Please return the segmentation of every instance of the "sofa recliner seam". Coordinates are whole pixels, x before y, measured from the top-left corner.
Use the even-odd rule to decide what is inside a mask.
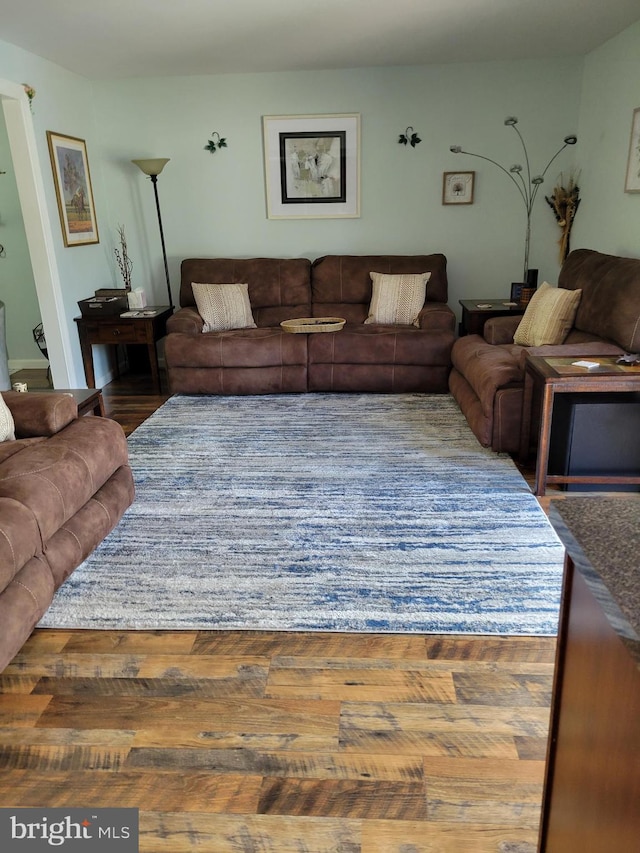
[[[12,544],[9,538],[4,530],[0,528],[0,534],[2,534],[7,542],[12,555],[14,572],[17,570],[16,558],[14,549]]]
[[[27,591],[30,594],[38,608],[41,606],[38,599],[34,592],[25,584],[21,581],[17,580],[14,578],[11,583],[21,587]]]

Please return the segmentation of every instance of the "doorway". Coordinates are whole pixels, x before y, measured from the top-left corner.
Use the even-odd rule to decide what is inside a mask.
[[[53,385],[60,388],[77,386],[73,364],[71,343],[68,330],[65,323],[59,274],[55,256],[54,245],[32,119],[23,85],[0,79],[0,98],[5,119],[11,155],[24,223],[35,286],[46,338]]]

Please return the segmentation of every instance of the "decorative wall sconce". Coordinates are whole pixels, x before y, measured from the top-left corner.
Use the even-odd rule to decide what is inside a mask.
[[[218,132],[212,132],[212,138],[208,142],[204,149],[212,153],[221,148],[227,148],[226,138],[221,138]]]
[[[408,144],[413,148],[422,141],[414,130],[413,126],[408,126],[405,131],[406,132],[400,134],[398,139],[398,143],[406,146]]]

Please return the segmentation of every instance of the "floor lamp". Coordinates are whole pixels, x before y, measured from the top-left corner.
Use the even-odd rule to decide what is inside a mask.
[[[157,186],[157,179],[167,162],[169,162],[169,158],[153,158],[151,159],[134,159],[131,162],[140,168],[143,173],[150,177],[153,185],[158,219],[167,287],[170,308],[173,309],[174,305],[171,290],[166,252],[161,215]]]

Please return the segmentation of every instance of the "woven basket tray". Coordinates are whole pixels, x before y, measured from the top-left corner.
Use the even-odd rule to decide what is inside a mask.
[[[299,318],[282,321],[280,325],[286,332],[295,333],[308,333],[333,332],[341,330],[345,324],[346,320],[342,318],[334,317],[319,317],[317,318]]]

